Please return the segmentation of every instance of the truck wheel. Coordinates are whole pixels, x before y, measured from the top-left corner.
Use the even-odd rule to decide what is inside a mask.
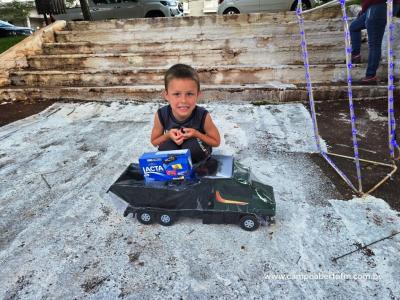
[[[160,11],[151,11],[147,13],[145,17],[146,18],[164,17],[166,16]]]
[[[166,226],[170,226],[175,222],[175,218],[173,214],[169,213],[165,212],[167,213],[162,213],[158,215],[158,223],[161,225]]]
[[[254,216],[252,215],[245,215],[247,216],[243,216],[240,220],[240,227],[245,230],[248,231],[253,231],[259,228],[260,224],[259,220]]]
[[[139,222],[146,225],[151,224],[153,223],[154,219],[154,217],[152,213],[148,211],[144,210],[143,211],[139,211],[137,214],[137,218]]]
[[[240,14],[239,10],[235,8],[231,8],[233,7],[227,9],[223,12],[224,16],[226,13],[227,15]]]

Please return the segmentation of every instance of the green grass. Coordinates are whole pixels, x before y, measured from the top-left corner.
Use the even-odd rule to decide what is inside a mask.
[[[12,37],[1,37],[0,40],[0,53],[4,52],[5,51],[25,38],[27,37],[25,36],[14,36]]]

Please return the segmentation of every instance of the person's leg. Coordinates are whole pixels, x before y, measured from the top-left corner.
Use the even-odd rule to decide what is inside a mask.
[[[46,13],[43,14],[44,18],[44,19],[46,26],[50,24],[47,17]]]
[[[176,144],[176,143],[171,140],[169,140],[159,145],[158,150],[159,151],[178,150],[182,148]]]
[[[356,18],[351,24],[349,28],[352,47],[352,55],[353,57],[359,55],[361,50],[361,30],[366,29],[365,24],[366,14],[364,13]]]
[[[189,149],[191,153],[192,160],[193,164],[201,161],[211,156],[212,148],[208,145],[204,143],[200,140],[196,138],[191,138],[187,140],[181,145],[182,150],[183,149]]]
[[[381,4],[373,5],[366,11],[366,25],[368,36],[369,53],[368,60],[368,65],[366,73],[366,78],[375,77],[379,64],[381,57],[382,46],[382,42],[385,30],[387,20],[386,11],[386,3]]]

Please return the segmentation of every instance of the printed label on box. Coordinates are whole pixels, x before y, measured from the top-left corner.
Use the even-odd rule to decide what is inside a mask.
[[[139,164],[146,181],[164,181],[184,179],[190,179],[192,175],[192,164],[190,150],[188,149],[184,149],[180,150],[164,151],[152,152],[144,153],[139,159]]]

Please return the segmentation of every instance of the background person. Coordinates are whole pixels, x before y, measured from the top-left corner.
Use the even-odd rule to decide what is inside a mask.
[[[352,47],[352,63],[361,63],[361,30],[367,29],[369,53],[368,56],[368,64],[365,77],[360,81],[365,84],[376,84],[379,80],[376,75],[377,70],[380,62],[382,49],[382,43],[387,21],[387,7],[386,0],[361,0],[362,9],[359,15],[350,25],[350,32]],[[400,0],[393,0],[393,14],[397,15],[400,5]]]

